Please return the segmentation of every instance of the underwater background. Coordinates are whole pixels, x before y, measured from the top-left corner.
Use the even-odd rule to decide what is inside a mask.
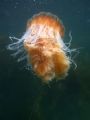
[[[31,0],[0,0],[0,120],[90,120],[90,1],[88,0]],[[30,70],[25,69],[26,61],[21,62],[17,62],[17,57],[15,58],[10,55],[14,52],[7,50],[7,45],[11,42],[8,36],[15,36],[19,38],[25,33],[27,20],[31,18],[35,14],[41,12],[41,11],[50,12],[58,16],[63,23],[65,27],[65,34],[64,41],[69,41],[69,32],[71,31],[72,35],[72,39],[71,48],[79,48],[79,54],[74,58],[73,58],[77,65],[77,69],[74,69],[74,65],[72,65],[68,76],[63,80],[57,81],[53,81],[48,85],[41,82],[41,80]]]

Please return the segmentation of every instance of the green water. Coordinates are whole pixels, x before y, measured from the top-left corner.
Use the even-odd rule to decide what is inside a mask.
[[[0,120],[90,120],[90,8],[89,6],[90,4],[89,0],[83,1],[85,0],[67,0],[69,1],[63,0],[64,1],[56,0],[1,0],[0,3]],[[40,79],[33,74],[31,70],[27,71],[24,67],[26,63],[24,62],[18,63],[17,58],[13,58],[11,55],[12,52],[6,49],[7,46],[10,42],[9,35],[18,37],[22,36],[26,29],[26,23],[28,19],[32,17],[32,15],[42,11],[48,11],[56,15],[62,20],[65,27],[66,34],[65,35],[65,40],[69,39],[68,35],[70,30],[72,32],[72,36],[73,40],[72,41],[71,48],[80,48],[79,53],[75,59],[76,64],[77,62],[77,67],[74,71],[74,66],[71,67],[68,77],[63,80],[59,81],[54,81],[47,85],[41,83]]]

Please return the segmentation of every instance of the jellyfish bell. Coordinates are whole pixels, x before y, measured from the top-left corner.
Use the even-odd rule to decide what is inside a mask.
[[[69,68],[70,68],[71,60],[69,55],[67,55],[68,51],[69,53],[71,52],[69,48],[67,47],[63,41],[64,33],[64,27],[61,21],[54,15],[50,13],[42,12],[40,13],[35,15],[27,22],[27,26],[25,34],[20,39],[13,37],[10,39],[16,39],[17,41],[7,46],[11,50],[17,50],[16,54],[20,54],[21,52],[21,47],[25,48],[22,50],[26,51],[26,54],[22,57],[21,57],[20,61],[24,59],[28,59],[28,64],[32,66],[33,71],[35,72],[37,76],[39,76],[42,80],[43,81],[47,83],[55,78],[62,79],[62,78],[67,76]]]

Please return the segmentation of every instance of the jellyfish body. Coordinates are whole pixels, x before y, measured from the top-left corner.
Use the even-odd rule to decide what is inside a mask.
[[[34,15],[27,23],[27,28],[25,33],[22,37],[21,39],[20,39],[15,43],[9,45],[9,49],[17,49],[17,45],[18,47],[18,51],[15,53],[19,53],[20,49],[19,45],[20,46],[22,46],[22,43],[27,54],[28,64],[30,64],[31,65],[33,70],[36,74],[38,76],[45,82],[47,82],[55,78],[59,78],[60,79],[66,76],[70,67],[70,58],[71,57],[67,56],[67,52],[69,51],[68,47],[64,44],[63,40],[64,32],[64,27],[61,21],[55,16],[50,13],[41,12],[41,13]]]

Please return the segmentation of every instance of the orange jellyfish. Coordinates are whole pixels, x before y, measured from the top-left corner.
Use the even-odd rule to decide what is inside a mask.
[[[67,53],[70,52],[69,48],[67,47],[63,41],[64,31],[64,27],[61,21],[54,15],[50,13],[42,12],[41,13],[34,15],[27,23],[27,28],[25,33],[22,37],[21,39],[16,38],[14,37],[10,37],[10,39],[16,39],[17,41],[7,46],[11,50],[17,50],[17,51],[14,55],[20,54],[21,52],[26,51],[25,55],[18,60],[28,59],[28,64],[30,64],[33,70],[36,74],[38,76],[46,83],[54,79],[54,78],[58,79],[62,79],[62,78],[67,76],[69,68],[70,68],[70,58]],[[24,48],[22,51],[21,48]]]

